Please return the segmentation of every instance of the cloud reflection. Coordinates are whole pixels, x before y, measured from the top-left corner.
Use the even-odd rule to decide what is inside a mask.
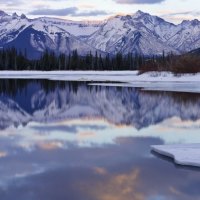
[[[38,149],[28,154],[22,152],[16,156],[16,160],[21,160],[21,167],[32,163],[39,163],[31,166],[37,166],[44,170],[39,173],[30,173],[25,176],[16,176],[12,181],[8,181],[6,187],[0,185],[0,194],[2,200],[13,200],[16,196],[21,200],[30,200],[45,199],[52,200],[57,199],[61,200],[72,199],[97,200],[110,200],[114,199],[121,200],[127,199],[128,200],[162,199],[185,200],[200,198],[199,186],[200,182],[200,176],[199,171],[195,171],[175,168],[172,163],[168,163],[155,157],[145,156],[149,154],[149,146],[153,143],[159,144],[163,142],[153,138],[122,138],[118,141],[118,145],[107,145],[103,148],[94,147],[92,148],[72,148],[68,150],[58,150],[53,152],[45,151]],[[8,165],[17,166],[13,159],[4,161],[4,171],[0,170],[1,176],[5,173]]]
[[[143,200],[144,198],[143,194],[142,193],[138,191],[139,179],[139,175],[140,171],[138,169],[134,169],[134,170],[128,173],[121,174],[107,175],[107,176],[104,181],[99,181],[93,185],[88,188],[88,190],[90,194],[94,199],[105,200],[125,200],[123,199],[129,200],[133,200],[131,199],[138,200]],[[84,182],[83,184],[83,188],[85,186]]]

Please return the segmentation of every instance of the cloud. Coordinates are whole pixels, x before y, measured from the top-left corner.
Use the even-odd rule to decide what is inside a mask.
[[[166,0],[115,0],[115,2],[122,4],[153,4],[160,3]]]
[[[31,15],[49,15],[64,16],[71,15],[75,15],[78,10],[78,8],[74,7],[68,7],[70,8],[58,9],[41,9],[35,10],[31,12],[28,13]]]
[[[181,22],[184,20],[193,20],[195,18],[199,18],[200,16],[200,12],[198,11],[186,11],[184,12],[166,12],[162,15],[161,16],[161,17],[165,18],[170,21],[172,21],[179,24]]]
[[[58,9],[48,9],[46,8],[42,9],[38,9],[30,12],[27,14],[34,15],[46,15],[63,16],[79,16],[77,17],[82,16],[92,16],[107,15],[108,13],[102,10],[85,11],[78,11],[80,10],[76,7],[68,7],[70,8]]]
[[[9,6],[14,6],[18,5],[22,3],[22,0],[12,0],[6,1],[4,0],[0,0],[0,4],[2,5]]]
[[[184,15],[191,15],[195,17],[199,16],[200,14],[200,12],[196,11],[197,12],[193,11],[185,11],[187,12],[183,12],[169,13],[162,16],[165,17],[171,16]]]
[[[105,11],[101,10],[93,10],[95,11],[83,12],[76,13],[72,16],[84,16],[82,17],[87,16],[97,16],[110,14]]]

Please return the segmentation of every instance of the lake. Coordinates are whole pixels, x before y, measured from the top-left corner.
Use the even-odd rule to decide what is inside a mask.
[[[0,81],[0,200],[80,200],[183,200],[200,199],[200,172],[199,168],[183,167],[174,164],[173,160],[163,157],[151,152],[151,145],[166,144],[200,143],[200,94],[196,93],[157,91],[146,91],[141,88],[100,86],[90,85],[86,82],[68,82],[62,81],[5,79]]]

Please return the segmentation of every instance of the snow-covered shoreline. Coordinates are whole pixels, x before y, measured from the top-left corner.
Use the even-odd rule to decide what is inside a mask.
[[[172,158],[176,164],[188,166],[200,167],[200,144],[181,144],[177,145],[156,145],[151,147],[152,150],[157,153],[161,155],[167,156]]]
[[[0,79],[10,78],[12,79],[17,78],[24,79],[28,78],[29,79],[43,79],[54,80],[73,81],[97,81],[101,82],[112,81],[123,82],[127,82],[131,81],[133,77],[137,76],[138,72],[139,71],[0,71]]]
[[[158,91],[164,91],[183,92],[200,93],[200,73],[196,74],[187,74],[176,76],[169,72],[152,72],[141,74],[138,73],[138,71],[0,71],[0,79],[44,79],[57,81],[79,81],[90,82],[89,85],[111,86],[142,88],[143,90]]]
[[[184,74],[179,76],[175,76],[175,75],[169,72],[150,72],[138,75],[138,71],[0,71],[0,77],[1,79],[6,78],[21,78],[44,79],[42,78],[53,80],[69,80],[69,81],[73,80],[78,81],[82,80],[89,81],[99,81],[103,82],[108,81],[114,81],[127,83],[134,82],[200,82],[200,73],[194,74]]]

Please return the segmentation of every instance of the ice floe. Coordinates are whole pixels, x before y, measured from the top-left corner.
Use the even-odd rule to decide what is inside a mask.
[[[151,147],[153,151],[162,155],[167,156],[173,158],[175,163],[181,165],[192,166],[196,167],[200,167],[200,144],[180,144],[176,145],[159,145],[151,146]]]

